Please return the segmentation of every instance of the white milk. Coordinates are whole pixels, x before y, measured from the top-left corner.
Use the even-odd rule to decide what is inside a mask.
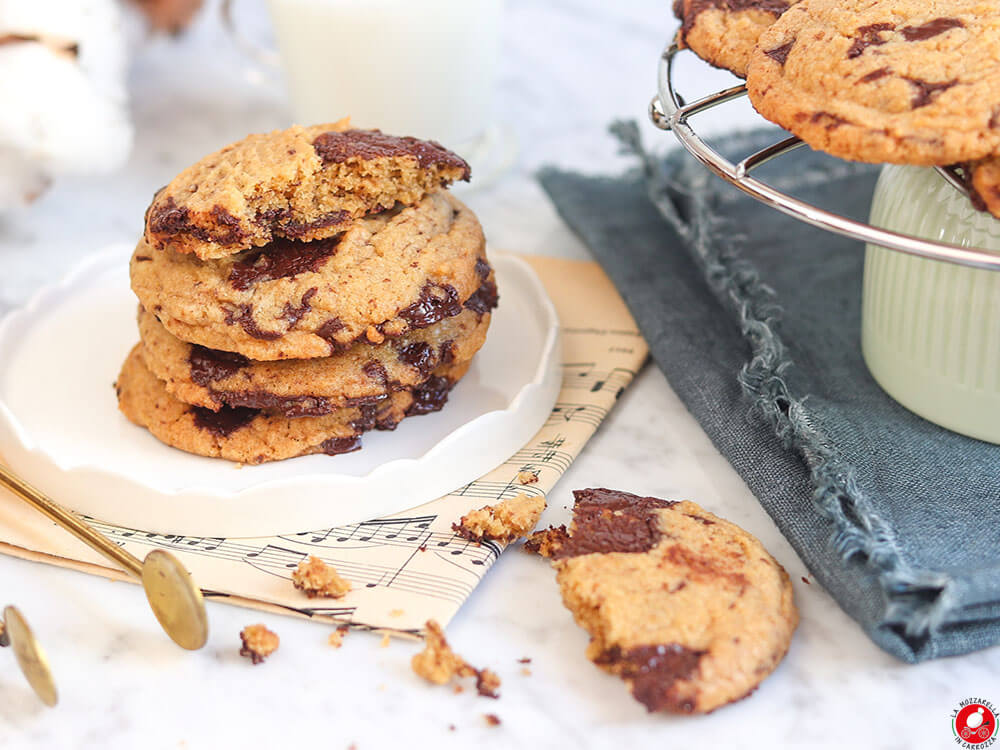
[[[484,134],[492,119],[491,102],[498,54],[501,0],[268,0],[296,119],[302,124],[328,122],[349,114],[355,127],[378,128],[388,133],[435,139],[452,148],[473,144]]]

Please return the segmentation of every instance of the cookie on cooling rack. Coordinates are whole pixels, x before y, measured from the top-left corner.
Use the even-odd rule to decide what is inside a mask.
[[[738,76],[745,77],[747,64],[759,36],[768,28],[786,11],[800,0],[674,0],[674,14],[682,21],[677,36],[678,46],[689,49],[714,66],[726,69]]]
[[[552,559],[565,605],[592,637],[586,654],[599,667],[624,679],[636,699],[650,711],[705,713],[749,695],[784,657],[799,619],[788,574],[751,534],[689,502],[673,502],[605,489],[576,490],[571,529],[555,528],[532,535],[526,546]]]
[[[989,157],[982,160],[962,165],[966,178],[966,184],[970,192],[970,196],[977,209],[989,211],[995,217],[1000,218],[1000,157]]]
[[[993,0],[954,0],[948,3],[929,3],[918,0],[803,0],[783,14],[759,39],[747,69],[748,92],[754,107],[765,117],[791,131],[813,147],[842,158],[858,161],[937,165],[980,159],[1000,150],[1000,59],[996,52],[1000,39],[1000,15]]]

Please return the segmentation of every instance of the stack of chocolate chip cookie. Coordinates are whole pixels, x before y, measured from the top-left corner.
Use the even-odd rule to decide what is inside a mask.
[[[452,181],[469,178],[469,166],[437,143],[352,129],[345,122],[249,136],[189,166],[156,195],[147,211],[145,231],[130,261],[132,287],[138,297],[141,342],[129,353],[116,384],[120,408],[128,418],[171,446],[193,453],[252,464],[314,453],[338,454],[361,448],[361,434],[370,429],[392,430],[405,417],[439,410],[484,341],[498,293],[479,224],[472,212],[445,190]]]
[[[682,23],[677,41],[710,62],[747,78],[748,97],[763,116],[787,129],[814,148],[854,161],[932,166],[960,165],[976,207],[1000,217],[1000,14],[995,0],[952,0],[946,3],[916,0],[676,0],[674,8]]]

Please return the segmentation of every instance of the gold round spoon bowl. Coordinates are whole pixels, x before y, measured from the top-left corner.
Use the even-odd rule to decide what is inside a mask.
[[[21,479],[7,467],[0,463],[0,484],[92,548],[119,565],[142,582],[148,602],[161,626],[170,638],[181,647],[190,650],[200,649],[208,639],[208,621],[202,594],[185,568],[175,556],[164,550],[153,550],[142,561],[98,532],[88,524]]]
[[[53,707],[58,703],[58,693],[45,652],[38,643],[32,630],[18,609],[13,606],[7,606],[3,611],[3,633],[0,645],[10,645],[21,671],[29,684],[39,698],[46,706]]]

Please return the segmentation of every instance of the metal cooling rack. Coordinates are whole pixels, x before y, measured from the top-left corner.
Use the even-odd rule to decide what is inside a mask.
[[[691,117],[746,96],[746,86],[742,85],[719,91],[687,104],[675,89],[673,79],[674,61],[680,49],[672,43],[663,54],[659,66],[659,94],[651,101],[649,115],[655,125],[674,134],[687,151],[718,176],[759,201],[804,222],[842,235],[916,256],[982,269],[1000,270],[1000,255],[979,249],[938,242],[887,230],[834,213],[786,194],[752,175],[753,171],[774,159],[787,155],[805,144],[798,137],[790,137],[760,150],[735,163],[729,161],[700,137],[690,123]],[[960,173],[953,167],[941,167],[936,170],[957,190],[968,195]]]

